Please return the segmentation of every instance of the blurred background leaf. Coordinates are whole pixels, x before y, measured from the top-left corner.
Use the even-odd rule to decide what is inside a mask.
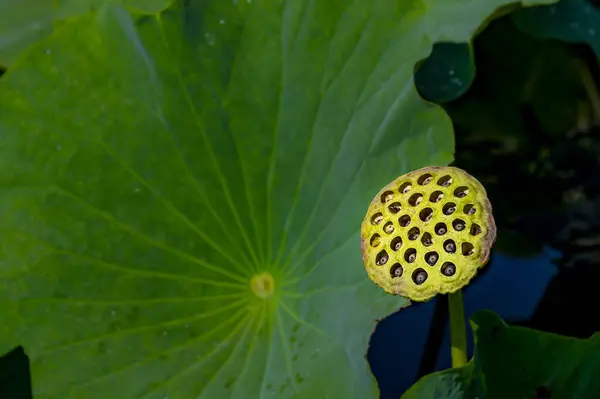
[[[466,399],[477,398],[496,399],[519,398],[586,399],[600,397],[600,380],[596,377],[600,372],[600,334],[587,339],[576,339],[542,332],[526,328],[509,326],[494,313],[487,311],[479,311],[472,317],[471,325],[475,334],[476,347],[474,357],[468,365],[459,369],[452,369],[426,376],[402,396],[403,399],[441,398],[450,399]]]
[[[563,0],[553,5],[528,9],[523,9],[513,14],[513,20],[521,30],[531,35],[543,38],[554,38],[573,43],[587,43],[600,58],[600,2],[592,0]]]
[[[437,103],[442,103],[455,100],[467,92],[475,75],[475,66],[471,46],[466,43],[453,43],[443,42],[434,44],[431,55],[416,68],[415,75],[415,84],[420,93],[424,98]]]

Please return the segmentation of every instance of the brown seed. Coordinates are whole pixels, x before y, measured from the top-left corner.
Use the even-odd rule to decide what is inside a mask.
[[[431,174],[425,174],[421,176],[420,176],[417,182],[421,185],[426,185],[432,181],[433,177]]]
[[[428,252],[430,253],[426,254],[426,261],[430,266],[434,266],[438,259],[439,259],[439,255],[435,252]]]
[[[415,284],[420,285],[424,283],[427,280],[428,276],[427,272],[424,269],[420,268],[414,271],[412,275],[412,278]]]
[[[393,198],[393,192],[389,191],[387,191],[382,194],[381,199],[382,203],[386,203],[392,200]]]
[[[419,228],[415,227],[414,227],[409,230],[408,235],[409,240],[415,240],[419,237],[420,233],[420,232]]]
[[[438,223],[435,227],[435,231],[437,235],[442,235],[446,233],[447,231],[446,225],[443,223]]]
[[[453,276],[456,272],[456,267],[453,263],[449,262],[447,262],[443,264],[441,268],[441,273],[446,276],[449,277]]]
[[[385,250],[379,253],[376,258],[376,264],[379,265],[384,265],[389,260],[389,256]]]
[[[413,263],[416,259],[416,250],[413,248],[411,248],[407,250],[404,255],[405,260],[409,263]]]
[[[398,220],[399,224],[401,227],[405,227],[409,225],[411,221],[411,219],[409,215],[402,215]]]
[[[421,241],[424,246],[429,246],[433,244],[431,234],[426,232],[427,233],[424,233],[421,239]]]
[[[464,213],[468,215],[472,215],[475,214],[476,210],[476,208],[471,204],[466,204],[463,209]]]
[[[453,240],[448,240],[444,242],[444,250],[449,253],[455,253],[456,251],[456,245]]]
[[[444,194],[440,191],[434,191],[430,196],[429,201],[435,203],[436,203],[442,200],[444,196]]]
[[[390,274],[392,278],[398,278],[402,276],[403,272],[403,268],[399,263],[395,263],[390,269]]]
[[[444,176],[438,180],[438,185],[445,187],[447,187],[451,185],[452,183],[452,177],[448,175]]]
[[[392,250],[397,251],[402,247],[402,239],[399,237],[395,237],[390,243]]]
[[[387,222],[384,226],[383,228],[384,230],[387,234],[392,234],[390,233],[394,232],[394,227],[392,222]]]
[[[401,209],[402,208],[400,203],[398,202],[394,202],[388,206],[389,211],[394,214],[398,213]]]
[[[371,237],[370,241],[370,245],[373,247],[377,247],[380,243],[380,238],[379,234],[375,234]]]
[[[466,226],[464,221],[459,219],[457,219],[453,221],[453,228],[457,231],[463,231]]]
[[[471,227],[470,234],[474,236],[475,236],[481,233],[482,232],[482,228],[478,225],[474,223]]]
[[[374,225],[379,225],[383,220],[383,216],[381,213],[377,213],[373,215],[371,219],[371,223]]]
[[[462,186],[455,189],[454,194],[455,196],[459,198],[463,198],[468,195],[469,190],[468,189],[466,186]]]
[[[412,186],[410,183],[406,182],[401,185],[400,184],[399,191],[400,193],[405,194],[409,192],[412,188]]]
[[[455,212],[456,208],[456,206],[455,204],[450,202],[450,203],[445,204],[442,210],[445,215],[450,215]]]

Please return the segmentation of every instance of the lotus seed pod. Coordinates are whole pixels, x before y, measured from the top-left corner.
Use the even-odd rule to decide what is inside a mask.
[[[425,167],[401,176],[383,188],[372,201],[361,227],[361,247],[362,257],[369,277],[387,292],[406,297],[414,301],[426,301],[440,293],[445,294],[455,292],[470,282],[480,268],[488,261],[491,247],[496,237],[496,228],[492,213],[492,208],[484,188],[479,181],[463,170],[455,167]]]

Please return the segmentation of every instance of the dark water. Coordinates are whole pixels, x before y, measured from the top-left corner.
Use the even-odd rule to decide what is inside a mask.
[[[427,372],[449,368],[451,364],[450,357],[449,331],[447,318],[442,317],[442,325],[432,332],[434,336],[438,333],[442,339],[437,341],[433,351],[426,351],[436,305],[436,299],[426,303],[413,305],[381,321],[373,336],[368,357],[373,371],[380,385],[381,399],[398,399],[415,381],[420,371]],[[484,272],[464,290],[465,311],[467,318],[476,311],[482,309],[492,310],[508,321],[526,320],[532,317],[550,280],[557,275],[557,268],[552,262],[559,254],[556,250],[546,247],[539,255],[523,258],[518,258],[496,253]],[[470,328],[468,339],[470,346],[472,339]],[[429,367],[424,367],[422,363],[429,363]],[[472,354],[472,346],[468,349]]]

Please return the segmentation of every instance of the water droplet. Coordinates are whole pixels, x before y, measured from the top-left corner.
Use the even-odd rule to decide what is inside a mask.
[[[451,76],[453,76],[455,73],[455,71],[453,70],[449,70],[448,74]]]
[[[45,54],[51,54],[51,50],[50,49],[46,49],[45,52]]]
[[[135,193],[138,193],[142,190],[138,187],[135,187],[134,190]]]
[[[573,29],[579,29],[580,26],[578,22],[571,22],[569,25],[570,28]]]
[[[207,32],[205,32],[205,38],[207,43],[212,46],[213,45],[215,44],[215,39],[213,35]]]
[[[61,145],[57,145],[56,148],[59,152],[60,151],[62,150],[62,146]]]
[[[594,29],[590,28],[589,30],[588,28],[588,34],[591,36],[595,36],[596,32]]]
[[[222,19],[218,22],[221,24],[225,24],[225,20],[223,19]]]
[[[110,314],[113,318],[116,314],[116,311],[117,310],[113,309],[110,311]]]
[[[167,335],[168,334],[166,330],[165,329],[162,333],[162,335],[163,337]]]
[[[189,328],[189,323],[186,323],[185,326],[185,328]]]

